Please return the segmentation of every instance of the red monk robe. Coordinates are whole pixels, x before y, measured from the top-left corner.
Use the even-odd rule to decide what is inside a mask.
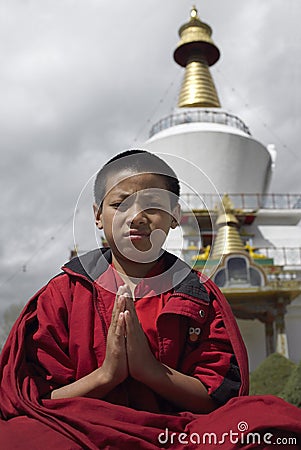
[[[1,402],[0,440],[2,449],[100,449],[212,448],[215,444],[223,449],[246,448],[268,448],[278,439],[301,439],[301,411],[274,396],[246,397],[248,390],[248,368],[246,351],[230,308],[216,286],[208,280],[201,284],[195,272],[171,255],[165,253],[152,273],[138,288],[137,314],[148,337],[151,349],[163,363],[184,373],[199,378],[219,407],[209,415],[198,415],[179,410],[146,387],[129,378],[115,389],[103,400],[80,397],[69,399],[51,400],[50,395],[52,390],[75,381],[96,369],[104,361],[107,334],[116,290],[122,282],[111,268],[109,250],[104,250],[102,256],[98,250],[78,259],[74,259],[64,267],[64,273],[51,280],[28,304],[13,328],[0,360]],[[152,313],[158,315],[156,322],[148,317],[143,306],[144,302],[152,302]],[[165,272],[166,291],[162,294],[162,279],[158,276],[161,271]],[[288,448],[300,448],[296,445]]]

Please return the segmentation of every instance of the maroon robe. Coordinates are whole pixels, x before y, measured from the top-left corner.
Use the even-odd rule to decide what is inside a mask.
[[[301,411],[273,396],[246,397],[248,386],[248,368],[246,351],[229,305],[217,288],[210,280],[200,283],[196,273],[189,269],[177,280],[184,265],[177,266],[175,258],[165,255],[168,267],[175,265],[164,295],[169,295],[166,304],[157,320],[159,357],[162,362],[201,380],[220,407],[209,415],[199,415],[181,411],[148,389],[143,390],[131,379],[131,392],[141,394],[146,410],[136,410],[127,391],[129,380],[119,386],[103,400],[80,397],[70,399],[50,400],[51,390],[70,383],[88,374],[101,364],[104,358],[109,315],[102,300],[107,294],[94,280],[100,280],[103,275],[109,278],[109,251],[104,252],[105,259],[97,251],[84,258],[71,261],[64,269],[64,273],[53,279],[32,298],[14,326],[1,356],[0,367],[0,406],[1,410],[0,441],[3,449],[49,450],[54,449],[116,449],[197,448],[221,444],[221,449],[248,448],[269,448],[271,440],[296,438],[301,435]],[[202,330],[200,342],[183,342],[182,327],[191,328],[191,322]],[[160,405],[161,411],[157,410],[149,405]],[[159,286],[148,286],[155,293]],[[292,445],[288,448],[300,448]]]

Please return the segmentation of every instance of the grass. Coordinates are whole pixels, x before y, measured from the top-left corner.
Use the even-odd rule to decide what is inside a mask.
[[[295,372],[297,365],[285,357],[277,353],[273,353],[266,358],[258,367],[257,369],[250,374],[250,395],[264,395],[269,394],[279,396],[285,399],[289,397],[291,389],[289,386],[287,387],[289,381],[290,381],[290,385],[295,386],[295,378],[291,380],[291,378]],[[301,385],[300,381],[301,369],[301,365],[298,374],[299,386],[299,390]]]

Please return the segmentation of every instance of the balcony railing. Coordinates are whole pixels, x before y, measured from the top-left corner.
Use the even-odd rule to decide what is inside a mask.
[[[301,209],[301,194],[250,194],[237,193],[233,194],[228,194],[228,195],[232,202],[235,209],[239,209],[251,211],[255,211],[259,209]],[[224,194],[202,194],[198,195],[194,193],[186,193],[181,196],[183,203],[183,209],[185,212],[185,206],[191,209],[206,210],[212,211],[218,208],[221,203],[221,200]]]
[[[268,247],[257,248],[258,253],[265,255],[268,258],[273,259],[273,264],[280,266],[300,266],[301,270],[301,247],[278,247],[274,248]],[[256,259],[253,260],[256,262]]]
[[[200,109],[195,109],[197,110],[185,111],[173,114],[163,118],[155,124],[153,126],[150,131],[150,137],[165,129],[178,125],[188,123],[212,123],[225,125],[233,127],[238,129],[244,132],[249,135],[251,135],[249,128],[245,124],[241,119],[236,116],[223,111],[206,110]]]

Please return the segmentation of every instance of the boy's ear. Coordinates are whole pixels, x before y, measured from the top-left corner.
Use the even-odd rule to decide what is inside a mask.
[[[181,208],[179,204],[177,204],[174,209],[173,208],[172,215],[171,228],[174,229],[180,224],[181,214]]]
[[[102,219],[102,215],[101,208],[95,203],[94,202],[93,206],[95,221],[95,223],[98,229],[102,229],[103,227]]]

